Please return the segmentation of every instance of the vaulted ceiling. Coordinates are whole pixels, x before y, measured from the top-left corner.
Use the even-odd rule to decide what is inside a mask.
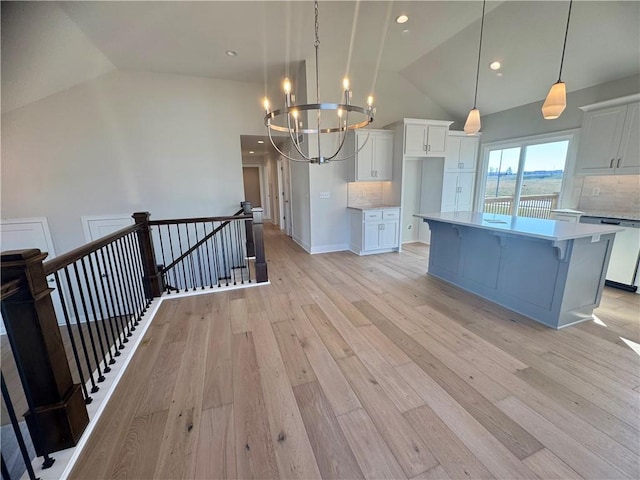
[[[49,62],[69,78],[59,84],[80,82],[114,68],[202,76],[264,84],[268,92],[296,61],[313,61],[313,3],[309,1],[217,1],[209,2],[58,2],[41,8],[37,24],[29,21],[37,6],[2,4],[2,62],[3,104],[21,106],[15,99],[29,74],[47,78],[35,63]],[[320,69],[337,75],[338,80],[345,72],[360,71],[362,96],[375,84],[378,97],[394,98],[394,84],[376,85],[380,72],[397,74],[455,118],[463,118],[472,105],[482,5],[480,1],[324,1],[320,1]],[[567,1],[487,1],[478,98],[478,105],[484,115],[543,99],[550,85],[557,80],[568,9]],[[573,7],[563,74],[569,91],[640,73],[640,1],[575,1]],[[74,58],[92,58],[80,67],[69,64],[69,46],[37,52],[24,47],[34,26],[52,30],[40,40],[55,42],[54,30],[65,30],[66,42],[77,50],[81,36],[87,45]],[[29,93],[31,99],[41,98],[46,89],[61,89],[42,80]],[[503,64],[498,74],[487,67],[495,59]],[[410,20],[401,26],[393,20],[403,12]],[[327,86],[325,91],[338,91],[339,87]],[[237,52],[237,56],[227,56],[228,49]]]

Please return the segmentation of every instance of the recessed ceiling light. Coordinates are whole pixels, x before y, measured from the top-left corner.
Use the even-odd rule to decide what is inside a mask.
[[[226,52],[226,56],[227,55],[232,57],[237,56],[237,52],[232,50],[227,50]]]
[[[264,144],[264,141],[262,140],[258,140],[258,142],[256,143],[260,144]]]
[[[489,68],[495,71],[495,70],[499,70],[501,67],[501,63],[498,61],[492,61],[494,62],[490,63]]]
[[[409,18],[407,15],[403,14],[402,14],[395,19],[396,23],[401,24],[403,24],[407,22]]]
[[[256,152],[253,151],[249,151],[249,154],[253,154]]]

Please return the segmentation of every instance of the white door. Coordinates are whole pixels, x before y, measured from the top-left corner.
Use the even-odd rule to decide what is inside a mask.
[[[462,172],[458,174],[458,195],[456,209],[458,211],[472,211],[473,196],[474,190],[475,173],[471,172]]]
[[[49,254],[45,261],[54,258],[56,255],[51,237],[47,219],[43,217],[41,218],[3,219],[0,223],[0,250],[4,251],[37,248],[44,252],[48,252]],[[59,294],[56,288],[51,295],[54,307],[59,323],[64,323],[62,309]],[[49,286],[55,289],[55,281],[52,275],[47,278]],[[6,334],[4,323],[0,323],[0,334]]]
[[[124,266],[120,267],[120,260],[117,258],[111,258],[107,250],[104,262],[101,255],[91,255],[93,267],[103,283],[96,293],[99,302],[104,306],[108,313],[109,311],[117,313],[116,307],[119,311],[125,308],[120,304],[115,305],[110,299],[118,296],[107,293],[116,289],[118,279],[113,273],[117,271],[124,271]],[[133,224],[134,220],[130,214],[122,214],[119,215],[84,216],[81,218],[86,242],[90,242],[111,234]]]

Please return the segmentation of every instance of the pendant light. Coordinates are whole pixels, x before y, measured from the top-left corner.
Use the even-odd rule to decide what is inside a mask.
[[[572,4],[573,0],[570,0],[563,48],[561,60],[558,80],[551,88],[542,107],[542,111],[544,119],[558,119],[566,107],[566,87],[565,83],[561,81],[561,77],[568,33]]]
[[[477,97],[479,74],[481,54],[484,20],[486,0],[483,0],[483,4],[481,22],[480,36],[478,58],[475,89],[474,100],[474,106],[469,113],[467,120],[464,126],[464,132],[469,135],[476,135],[480,130],[481,126],[480,117],[480,113],[476,105],[477,101]]]

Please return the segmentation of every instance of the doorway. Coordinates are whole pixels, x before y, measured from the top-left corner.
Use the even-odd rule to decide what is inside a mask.
[[[260,168],[259,166],[243,166],[243,172],[244,196],[245,200],[251,202],[252,207],[262,207],[262,194]]]

